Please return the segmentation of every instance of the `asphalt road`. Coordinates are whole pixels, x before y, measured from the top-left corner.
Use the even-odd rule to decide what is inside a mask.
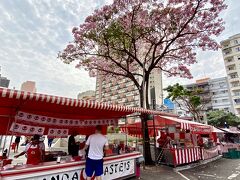
[[[205,180],[216,180],[220,179],[225,180],[240,180],[240,159],[228,159],[222,158],[220,159],[215,161],[192,169],[186,170],[179,172],[180,173],[187,178],[184,179],[195,180],[200,180],[198,179]]]
[[[216,161],[203,165],[190,169],[182,171],[175,172],[172,168],[166,166],[154,167],[147,167],[147,169],[141,171],[141,179],[144,180],[219,180],[217,179],[226,180],[240,180],[240,159],[228,159],[222,158]]]

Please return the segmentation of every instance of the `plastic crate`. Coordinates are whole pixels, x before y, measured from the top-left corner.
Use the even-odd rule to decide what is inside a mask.
[[[230,158],[233,159],[237,159],[238,158],[238,154],[237,151],[230,151],[229,154]]]
[[[238,148],[228,148],[228,152],[235,152],[237,149]]]
[[[223,158],[230,158],[230,156],[228,152],[223,152],[225,153],[222,153]]]
[[[240,159],[240,151],[236,151],[237,157],[238,158]]]

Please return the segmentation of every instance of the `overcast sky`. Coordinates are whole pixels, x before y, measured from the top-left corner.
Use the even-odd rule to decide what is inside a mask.
[[[68,42],[72,41],[71,30],[73,26],[77,26],[83,22],[86,17],[92,13],[94,9],[112,1],[110,0],[0,0],[0,58],[1,74],[10,79],[10,88],[20,89],[21,83],[28,80],[35,81],[38,93],[43,93],[76,98],[77,94],[84,91],[95,89],[95,79],[88,76],[88,73],[74,68],[74,65],[66,65],[57,59],[57,53],[65,47]],[[226,75],[223,62],[221,51],[217,52],[198,52],[198,64],[193,65],[191,69],[194,79],[190,80],[171,78],[164,78],[164,86],[178,81],[183,84],[192,82],[196,79],[207,77],[222,77]],[[218,42],[240,32],[239,14],[240,4],[233,0],[227,0],[228,8],[222,15],[226,23],[226,29],[218,39]]]

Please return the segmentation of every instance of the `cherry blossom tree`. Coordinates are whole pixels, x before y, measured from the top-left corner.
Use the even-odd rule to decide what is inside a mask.
[[[178,76],[188,78],[192,78],[189,68],[190,65],[196,63],[196,48],[203,50],[216,50],[220,47],[213,38],[219,35],[224,29],[223,24],[223,20],[219,17],[219,13],[228,7],[224,4],[224,0],[114,0],[112,4],[95,10],[93,14],[87,17],[84,23],[79,26],[72,29],[74,41],[68,44],[66,48],[58,54],[61,59],[68,64],[74,61],[78,61],[77,68],[84,68],[89,71],[90,76],[95,76],[98,74],[107,76],[109,75],[115,78],[121,77],[128,78],[133,81],[139,92],[140,96],[140,105],[144,108],[149,108],[148,95],[147,91],[150,73],[155,69],[160,69],[169,76]],[[149,139],[147,124],[144,115],[142,123],[144,138],[144,157],[147,164],[151,162]]]

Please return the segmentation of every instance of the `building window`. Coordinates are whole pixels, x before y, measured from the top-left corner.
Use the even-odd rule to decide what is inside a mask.
[[[234,43],[237,44],[238,44],[238,40],[234,40]]]
[[[240,51],[240,47],[237,47],[236,50],[237,51],[239,52]]]
[[[236,104],[240,104],[240,99],[234,99],[234,100]]]
[[[221,94],[224,94],[228,92],[227,90],[223,90],[222,89]]]
[[[231,53],[231,51],[232,50],[228,49],[224,51],[224,54],[227,55]]]
[[[235,66],[232,66],[227,69],[229,70],[235,70]]]
[[[233,74],[229,76],[232,78],[230,79],[237,78],[238,78],[238,75],[237,74]]]

